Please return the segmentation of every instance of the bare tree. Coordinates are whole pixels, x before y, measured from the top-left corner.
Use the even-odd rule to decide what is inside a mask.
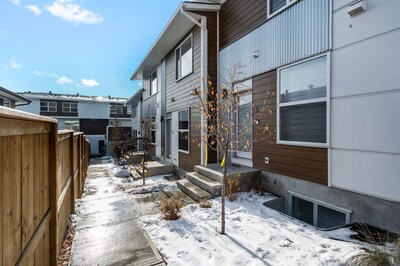
[[[262,126],[260,122],[263,113],[273,111],[274,105],[270,103],[269,98],[264,99],[262,103],[255,105],[252,100],[252,87],[245,80],[241,80],[245,66],[238,64],[231,64],[228,70],[229,80],[223,81],[219,90],[214,85],[210,80],[207,81],[206,92],[197,92],[194,88],[193,93],[199,100],[195,107],[205,116],[203,127],[207,129],[207,135],[199,137],[209,150],[219,151],[222,156],[223,178],[221,192],[221,234],[225,234],[225,197],[227,178],[227,164],[225,163],[231,151],[239,151],[251,153],[253,144],[256,141],[268,139],[273,134],[268,125]],[[267,91],[267,95],[271,93]]]
[[[124,163],[125,158],[131,151],[133,144],[133,139],[130,128],[121,127],[119,122],[117,118],[115,118],[114,121],[114,126],[110,131],[110,142],[111,140],[110,150],[113,157],[115,158],[118,165],[123,165]]]
[[[145,185],[146,172],[145,169],[146,166],[148,161],[149,161],[151,152],[155,150],[156,144],[155,146],[156,136],[156,127],[155,118],[153,117],[144,117],[146,118],[141,118],[141,122],[142,138],[140,138],[140,146],[142,152],[141,161],[142,175],[143,185]]]

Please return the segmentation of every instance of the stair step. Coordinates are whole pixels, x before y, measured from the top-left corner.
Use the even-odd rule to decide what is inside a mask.
[[[212,197],[217,197],[221,195],[221,187],[222,187],[221,183],[215,181],[205,176],[195,172],[189,172],[191,173],[186,173],[186,176],[189,181],[195,185],[205,190],[210,193],[211,193]]]
[[[182,179],[178,181],[177,180],[177,185],[179,189],[180,189],[186,194],[196,201],[198,202],[202,200],[203,199],[209,199],[211,196],[212,195],[208,192],[190,182],[190,181],[186,179]]]
[[[197,173],[209,178],[217,182],[222,183],[223,179],[223,174],[215,170],[213,170],[204,166],[199,165],[195,165],[194,167],[194,171]]]

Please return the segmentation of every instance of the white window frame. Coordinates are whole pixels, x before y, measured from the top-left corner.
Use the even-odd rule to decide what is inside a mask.
[[[10,100],[6,98],[2,98],[3,100],[3,106],[6,107],[11,108],[11,101]]]
[[[276,109],[277,117],[277,139],[276,143],[279,144],[295,146],[317,147],[320,148],[330,148],[330,73],[331,57],[329,52],[303,60],[277,69],[277,88],[276,99],[277,105]],[[280,103],[280,74],[281,70],[295,66],[321,57],[326,57],[327,76],[326,79],[326,97],[322,98],[313,99],[297,101],[294,102]],[[326,101],[326,143],[304,142],[298,141],[294,141],[280,140],[280,107],[291,106],[295,106],[314,103],[321,103]]]
[[[299,0],[286,0],[286,4],[282,7],[271,14],[270,13],[270,1],[272,0],[267,0],[267,15],[268,13],[267,17],[270,18],[278,14],[295,3]]]
[[[185,109],[178,111],[178,151],[186,154],[190,154],[190,128],[191,124],[190,117],[190,108],[186,108],[188,109]],[[187,152],[186,150],[179,149],[179,134],[182,132],[187,132],[188,134],[188,148]],[[181,112],[185,112],[185,110],[188,114],[188,129],[180,129],[179,126],[179,113]]]
[[[156,129],[156,121],[155,117],[152,117],[151,120],[150,137],[150,144],[155,145],[156,145],[157,140]],[[154,142],[151,140],[153,140],[152,136],[153,136],[154,133]]]
[[[152,96],[158,93],[158,79],[157,70],[153,71],[149,78],[150,84],[150,96]],[[153,80],[156,80],[155,81],[155,89],[153,85]],[[154,79],[153,78],[154,76]]]
[[[318,223],[318,206],[322,206],[329,209],[345,214],[345,224],[349,224],[350,222],[351,215],[352,211],[329,204],[325,203],[321,201],[310,198],[294,192],[290,191],[287,192],[288,198],[288,213],[292,218],[293,212],[293,197],[295,197],[309,202],[313,204],[313,225],[311,226],[317,227]]]
[[[122,115],[123,113],[123,105],[111,104],[110,105],[110,115]],[[120,110],[121,112],[118,111]],[[114,109],[116,110],[113,110]]]
[[[76,102],[63,102],[62,105],[62,112],[65,113],[78,113],[78,103]],[[73,112],[72,109],[74,108],[73,105],[76,105],[76,112]]]
[[[57,112],[57,107],[58,103],[54,101],[40,101],[40,112],[55,112],[53,113]],[[54,111],[50,110],[50,105],[53,105],[54,104],[56,105],[51,107],[55,107],[55,110]],[[42,110],[42,107],[46,107],[47,110]],[[42,106],[42,103],[45,103],[46,105],[47,106]]]
[[[175,50],[175,74],[176,82],[177,82],[192,74],[194,70],[194,59],[193,57],[194,53],[194,49],[193,36],[192,34],[183,40]],[[179,50],[180,56],[181,59],[182,57],[181,50],[181,46],[189,39],[191,40],[192,57],[191,72],[190,70],[187,74],[180,76],[182,77],[178,77],[178,67],[176,53],[177,55],[177,50]]]
[[[67,120],[69,121],[65,121],[64,124],[64,129],[68,129],[67,128],[67,124],[70,125],[71,128],[68,128],[70,130],[78,131],[79,131],[80,127],[80,125],[79,120]],[[74,127],[75,126],[77,125],[77,129],[75,130]]]

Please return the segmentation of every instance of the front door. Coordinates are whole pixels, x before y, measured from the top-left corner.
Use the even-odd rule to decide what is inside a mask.
[[[171,132],[170,136],[171,144],[171,161],[174,165],[179,166],[179,154],[178,150],[179,144],[178,137],[179,133],[178,129],[179,123],[179,113],[177,112],[172,112],[171,119]]]
[[[237,144],[237,148],[235,152],[235,157],[239,159],[243,159],[252,160],[252,99],[251,84],[251,80],[247,80],[237,85],[237,95],[236,93],[237,101],[236,120],[235,135]],[[240,161],[237,162],[240,163]]]

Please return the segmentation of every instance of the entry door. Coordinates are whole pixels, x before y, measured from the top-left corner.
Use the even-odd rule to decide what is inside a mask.
[[[171,162],[172,162],[172,149],[171,151],[172,143],[171,145],[172,137],[172,121],[171,114],[167,114],[166,123],[166,135],[165,133],[166,139],[166,151],[165,155],[166,161]]]
[[[238,144],[236,152],[236,157],[241,158],[248,159],[252,159],[252,99],[251,84],[251,80],[248,80],[241,83],[238,87],[237,101],[236,124],[236,140]]]
[[[179,147],[178,139],[179,131],[178,133],[179,117],[178,112],[174,112],[172,113],[171,122],[171,128],[172,128],[170,137],[171,139],[171,159],[173,164],[177,166],[179,166],[179,158],[178,145]]]

